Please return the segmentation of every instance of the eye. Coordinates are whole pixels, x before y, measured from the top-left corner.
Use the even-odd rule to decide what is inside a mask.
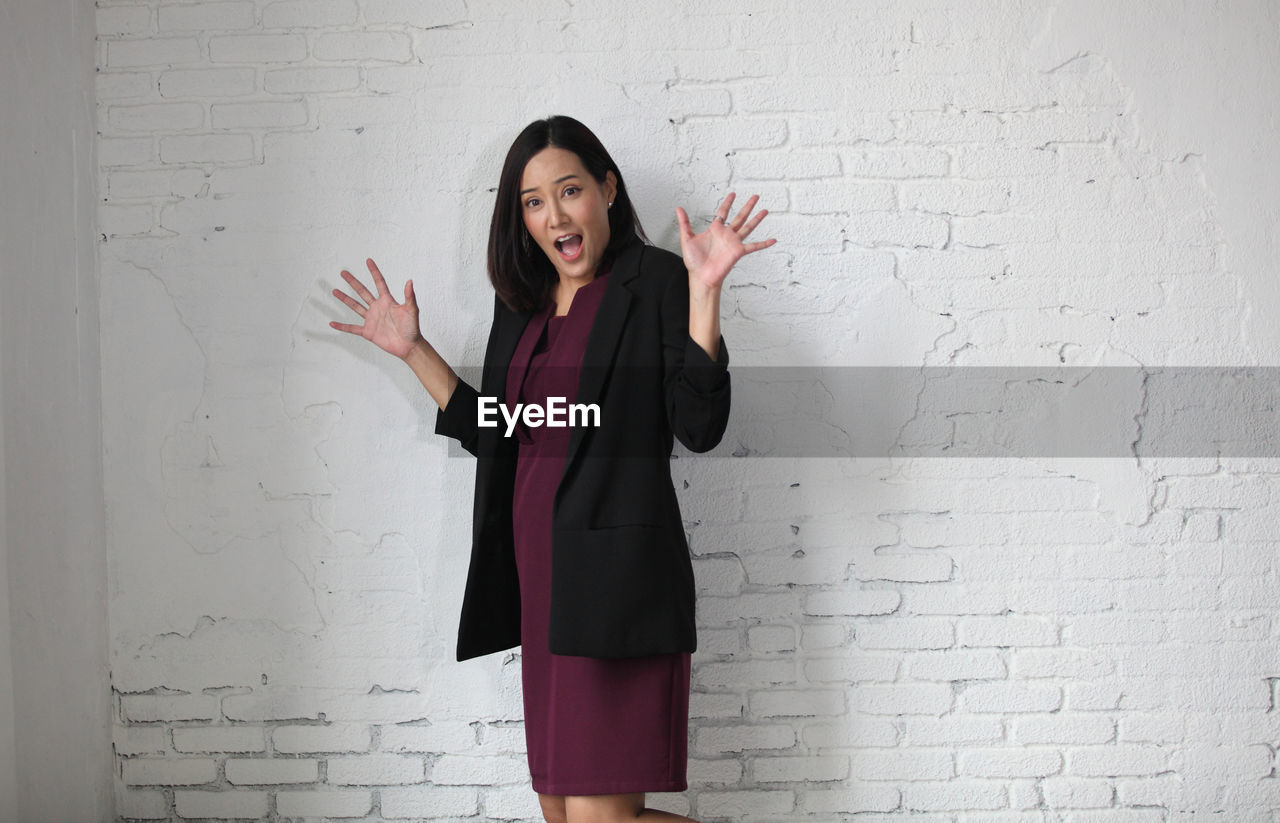
[[[536,208],[540,201],[538,198],[530,198],[524,202],[525,208]]]
[[[573,195],[577,193],[581,189],[577,186],[571,185],[565,188],[564,192],[564,196],[568,197]]]

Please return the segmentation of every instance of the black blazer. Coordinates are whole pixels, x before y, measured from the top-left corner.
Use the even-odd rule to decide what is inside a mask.
[[[718,445],[728,421],[730,398],[727,348],[722,337],[715,362],[688,334],[688,274],[679,256],[636,240],[617,254],[588,338],[575,402],[600,406],[600,426],[572,428],[563,473],[554,499],[549,650],[553,654],[614,658],[696,651],[694,576],[669,464],[674,436],[694,452],[706,451]],[[477,458],[471,555],[458,636],[458,661],[521,645],[519,585],[514,552],[512,507],[518,440],[505,436],[505,423],[493,428],[477,426],[478,399],[481,393],[505,403],[507,368],[531,314],[516,314],[495,298],[494,316],[484,361],[480,393],[461,380],[436,420],[435,432],[452,437]]]

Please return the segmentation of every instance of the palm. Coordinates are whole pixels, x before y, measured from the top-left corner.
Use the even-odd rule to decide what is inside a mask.
[[[715,288],[721,285],[734,265],[744,256],[771,246],[777,241],[772,238],[759,242],[745,243],[745,239],[769,212],[762,210],[748,219],[759,197],[753,195],[737,216],[730,221],[727,214],[736,195],[730,193],[722,203],[715,218],[704,232],[695,234],[692,230],[688,217],[683,208],[677,208],[677,216],[680,227],[682,256],[692,282],[707,288]]]
[[[372,259],[367,264],[373,276],[378,293],[376,297],[357,279],[345,270],[340,273],[361,300],[356,299],[336,289],[332,294],[363,318],[363,324],[329,323],[333,328],[361,336],[388,352],[399,357],[406,357],[420,338],[418,310],[411,280],[405,284],[405,302],[399,303],[391,297],[383,277]]]
[[[361,331],[362,336],[391,353],[403,357],[418,337],[418,313],[414,308],[406,304],[398,304],[388,296],[378,298],[366,313]]]

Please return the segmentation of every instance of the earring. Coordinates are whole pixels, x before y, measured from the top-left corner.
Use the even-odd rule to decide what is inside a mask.
[[[611,201],[607,203],[608,208],[611,208],[613,204],[613,202]]]

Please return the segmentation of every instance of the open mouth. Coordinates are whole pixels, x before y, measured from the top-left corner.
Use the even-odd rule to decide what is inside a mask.
[[[571,261],[577,259],[582,250],[583,244],[582,235],[570,234],[556,239],[555,244],[557,250],[565,261]]]

